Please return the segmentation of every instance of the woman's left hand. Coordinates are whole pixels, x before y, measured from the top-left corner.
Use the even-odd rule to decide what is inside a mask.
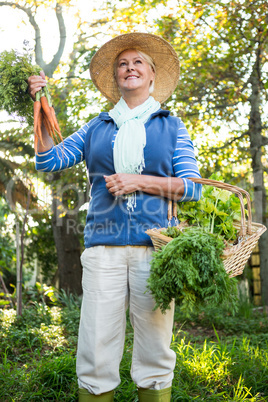
[[[104,178],[106,182],[106,186],[108,190],[112,195],[117,196],[128,194],[132,193],[140,189],[139,183],[141,179],[141,175],[122,173],[118,173],[108,176],[104,176]]]
[[[119,196],[132,193],[136,191],[139,191],[171,199],[175,201],[180,200],[184,193],[184,183],[182,179],[177,177],[160,177],[151,175],[118,173],[108,176],[103,176],[106,182],[106,186],[109,192],[114,196]]]

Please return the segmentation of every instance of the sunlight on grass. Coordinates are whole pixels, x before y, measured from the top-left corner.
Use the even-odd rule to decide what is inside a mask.
[[[61,324],[62,320],[62,308],[54,306],[55,307],[51,307],[50,311],[51,319],[52,317],[52,322],[55,324]]]
[[[234,392],[234,397],[233,401],[240,401],[246,399],[248,400],[249,395],[251,398],[252,396],[252,394],[251,394],[249,389],[245,386],[244,385],[244,379],[242,379],[242,376],[240,376],[237,384],[234,388],[233,394]],[[258,395],[253,399],[252,398],[249,400],[254,401],[257,401],[258,399]]]
[[[185,339],[182,339],[180,343],[173,344],[173,348],[177,354],[177,358],[189,371],[193,377],[196,377],[200,380],[205,381],[209,384],[217,382],[226,382],[226,380],[230,374],[228,367],[231,363],[231,357],[226,353],[221,353],[218,346],[214,344],[208,346],[206,340],[204,342],[202,348],[198,348],[190,343],[185,343]]]
[[[6,309],[4,310],[0,310],[0,319],[2,328],[8,329],[14,322],[16,318],[16,310],[12,309]]]
[[[216,402],[268,402],[268,317],[251,313],[250,318],[226,316],[223,312],[211,313],[208,309],[203,315],[192,318],[190,322],[183,316],[177,314],[172,347],[176,354],[177,359],[172,388],[172,402],[182,401],[187,402],[195,401]],[[22,402],[35,401],[53,401],[76,402],[78,389],[75,368],[77,337],[80,313],[80,301],[63,293],[62,303],[55,306],[48,306],[43,302],[31,301],[23,311],[22,317],[16,317],[16,311],[12,309],[0,310],[0,319],[3,323],[0,330],[0,401],[9,402],[13,400]],[[126,338],[123,358],[120,367],[121,383],[115,392],[115,402],[138,402],[137,389],[130,376],[133,344],[133,330],[128,316]]]
[[[67,342],[64,336],[63,335],[63,330],[61,327],[54,325],[47,326],[43,323],[42,322],[40,328],[33,328],[28,331],[38,337],[41,343],[46,344],[46,345],[53,348],[53,350],[54,350],[61,347],[66,346]]]
[[[173,339],[172,348],[176,353],[177,360],[173,385],[173,402],[183,400],[187,401],[193,400],[188,398],[190,393],[193,398],[198,400],[203,394],[203,400],[216,402],[222,400],[241,402],[246,400],[251,402],[260,401],[266,401],[267,393],[268,363],[268,343],[267,341],[262,344],[256,345],[254,335],[252,340],[245,337],[233,338],[231,342],[222,341],[214,327],[216,341],[207,341],[205,338],[202,343],[194,343],[190,341],[186,341],[185,332],[179,331]],[[174,385],[184,383],[184,389],[178,388]]]

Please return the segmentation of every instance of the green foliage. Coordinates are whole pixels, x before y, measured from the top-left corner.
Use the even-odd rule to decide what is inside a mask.
[[[39,222],[38,226],[29,227],[27,234],[27,239],[29,239],[25,247],[26,251],[26,261],[28,264],[33,266],[34,259],[37,258],[43,277],[45,282],[50,281],[54,276],[57,269],[57,256],[54,238],[51,223],[51,217],[46,214],[39,217]]]
[[[130,1],[124,2],[124,8],[120,8],[114,3],[103,3],[103,17],[98,26],[93,20],[92,25],[82,23],[77,31],[83,30],[85,25],[91,30],[82,34],[76,44],[80,48],[74,47],[69,64],[70,68],[61,69],[57,71],[59,86],[55,86],[55,101],[65,136],[74,131],[82,121],[86,121],[94,115],[102,104],[88,79],[81,78],[82,71],[78,66],[83,60],[81,56],[87,48],[86,41],[93,44],[96,33],[96,43],[99,39],[98,32],[108,31],[111,35],[139,29],[141,23],[150,32],[159,34],[165,38],[177,49],[181,62],[181,78],[178,89],[166,105],[173,113],[184,117],[193,138],[198,134],[198,148],[202,142],[198,158],[206,177],[216,168],[227,173],[231,179],[237,172],[233,163],[236,159],[240,171],[245,170],[250,173],[248,166],[240,167],[245,162],[249,162],[248,142],[246,133],[247,125],[241,124],[241,105],[248,102],[251,87],[249,79],[255,60],[255,54],[258,54],[260,82],[265,84],[258,86],[262,92],[267,84],[267,67],[263,64],[267,62],[267,26],[266,22],[267,4],[263,0],[254,2],[246,1],[242,2],[236,1],[231,2],[199,1],[180,2],[163,9],[169,2],[152,0],[148,2],[140,1],[136,2]],[[231,121],[230,131],[233,134],[227,150],[224,142],[229,133],[221,131],[220,141],[216,143],[216,135],[227,121]],[[69,171],[69,180],[74,180],[71,176],[75,173],[75,182],[78,183],[78,178],[85,175],[81,165]],[[89,57],[85,56],[85,69],[95,49],[95,43],[88,53]],[[212,138],[208,139],[203,134],[208,132],[211,127]],[[208,147],[211,143],[214,147],[211,154]],[[216,152],[215,146],[221,146],[220,152]],[[234,125],[237,120],[239,124],[234,132]],[[160,5],[158,12],[153,8]],[[206,140],[201,141],[202,135]],[[75,64],[77,69],[72,70]],[[103,29],[104,24],[108,25]]]
[[[174,238],[178,237],[181,233],[181,229],[180,231],[176,226],[171,226],[169,227],[168,227],[162,231],[161,230],[161,234],[165,235],[166,236]]]
[[[208,305],[202,307],[197,311],[192,312],[191,316],[186,316],[184,312],[177,305],[175,312],[175,320],[178,326],[183,325],[184,330],[201,327],[207,329],[207,337],[214,337],[214,326],[221,334],[224,330],[224,334],[230,336],[236,336],[240,334],[246,335],[251,338],[252,342],[257,345],[268,342],[268,315],[258,309],[251,303],[239,299],[237,311],[235,315],[230,314],[228,306],[223,304],[217,307]],[[195,340],[197,340],[197,334],[195,334]]]
[[[20,130],[12,128],[0,133],[0,148],[1,152],[7,154],[4,156],[8,156],[12,155],[12,157],[21,156],[27,158],[27,156],[34,157],[34,152],[33,148],[30,144],[29,135],[29,128],[24,127],[23,130],[20,126]],[[20,166],[15,166],[18,167]]]
[[[190,342],[186,342],[184,338],[175,342],[173,346],[177,356],[177,362],[174,380],[175,384],[179,382],[183,383],[183,387],[176,387],[173,392],[173,401],[185,401],[200,400],[217,402],[220,401],[249,401],[254,402],[267,400],[267,386],[258,378],[258,386],[256,387],[256,377],[253,371],[257,370],[257,361],[261,362],[261,371],[265,370],[266,365],[265,360],[267,354],[267,350],[259,351],[257,346],[255,349],[245,337],[240,344],[234,340],[229,346],[226,342],[213,342],[209,343],[205,340],[198,346]],[[254,352],[257,353],[258,357],[254,357]],[[258,392],[254,393],[257,387]],[[235,384],[233,381],[235,377]]]
[[[6,220],[9,214],[9,210],[6,203],[0,198],[0,273],[3,277],[6,285],[9,291],[11,290],[10,285],[10,281],[12,283],[15,278],[16,262],[16,251],[15,244],[14,240],[11,235],[7,230],[6,225]],[[1,300],[0,304],[3,304],[5,301]]]
[[[236,401],[266,402],[268,394],[268,340],[267,336],[268,318],[265,314],[257,313],[251,309],[251,319],[247,319],[239,312],[234,316],[229,315],[228,311],[221,308],[211,310],[208,305],[199,315],[195,312],[190,319],[180,310],[176,309],[174,335],[171,347],[176,354],[177,360],[172,387],[172,402],[181,401],[190,402],[194,400],[213,402]],[[35,303],[24,309],[22,317],[16,317],[16,310],[8,309],[0,311],[0,400],[4,402],[15,401],[62,401],[73,402],[77,401],[78,388],[75,370],[77,336],[80,311],[78,306],[72,301],[68,302],[66,293],[63,297],[65,307],[61,305],[50,307],[42,303]],[[120,368],[121,383],[117,388],[115,394],[115,402],[137,402],[137,391],[130,375],[133,345],[133,330],[127,315],[127,328],[124,352]],[[231,324],[232,332],[228,335],[230,328]]]
[[[11,272],[15,267],[15,258],[16,252],[14,242],[11,237],[8,233],[3,233],[1,230],[0,235],[0,272],[6,271]]]
[[[0,55],[0,109],[5,110],[11,115],[18,116],[27,121],[28,125],[33,125],[33,102],[30,96],[27,92],[28,83],[26,82],[31,75],[38,75],[42,69],[38,66],[32,64],[32,59],[26,49],[24,49],[24,53],[21,54],[14,50],[9,51],[3,51]]]
[[[71,311],[81,307],[81,297],[77,295],[71,294],[73,293],[67,293],[64,289],[60,289],[62,290],[58,292],[57,297],[57,301],[62,305],[68,307],[68,310]]]
[[[37,301],[37,303],[41,303],[45,304],[46,302],[50,304],[54,304],[57,302],[58,298],[58,293],[57,289],[52,286],[50,286],[36,282],[35,285],[29,288],[24,288],[23,293],[23,301],[25,304],[30,302],[31,304],[33,299]]]
[[[234,222],[240,220],[241,216],[241,210],[239,198],[228,191],[220,189],[210,186],[204,185],[201,199],[196,202],[188,202],[179,204],[178,217],[179,221],[187,221],[191,225],[199,226],[212,233],[216,233],[224,237],[225,241],[234,241],[237,236],[237,230],[234,226]],[[220,181],[224,181],[222,177],[219,173],[215,173],[209,179]]]
[[[201,229],[192,227],[181,232],[179,236],[171,241],[160,250],[154,253],[151,265],[151,272],[148,282],[148,288],[151,292],[156,302],[155,308],[160,307],[162,312],[169,308],[170,301],[174,298],[176,302],[185,313],[190,314],[202,305],[218,306],[224,302],[228,302],[232,311],[235,312],[237,301],[237,295],[236,280],[229,277],[224,268],[221,257],[224,247],[224,243],[220,237],[204,231]]]
[[[61,324],[61,309],[54,307],[50,309],[43,306],[37,309],[35,306],[28,310],[24,310],[22,318],[12,317],[4,313],[4,317],[10,317],[10,322],[4,320],[1,339],[2,353],[0,397],[1,401],[8,401],[14,399],[22,401],[31,400],[75,401],[75,395],[77,391],[77,386],[75,376],[75,346],[70,335],[63,335]]]

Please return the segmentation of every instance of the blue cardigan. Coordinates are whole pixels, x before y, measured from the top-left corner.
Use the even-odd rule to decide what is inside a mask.
[[[114,136],[117,129],[116,124],[107,113],[102,113],[97,117],[91,120],[87,125],[64,141],[64,151],[65,157],[61,157],[61,152],[56,150],[62,146],[60,145],[47,152],[36,156],[36,166],[37,170],[50,171],[64,169],[84,160],[86,161],[91,187],[91,195],[84,232],[84,240],[86,248],[98,245],[122,246],[127,245],[152,245],[151,239],[145,232],[148,228],[159,227],[166,227],[168,223],[167,216],[168,200],[163,197],[140,192],[136,192],[136,206],[134,212],[129,212],[126,207],[126,200],[122,197],[115,197],[108,192],[103,175],[115,174],[113,162],[113,146]],[[163,177],[177,176],[183,179],[185,188],[184,193],[180,201],[197,201],[201,195],[201,186],[190,181],[186,177],[200,177],[190,138],[185,138],[185,127],[179,118],[171,116],[168,111],[160,109],[145,123],[146,135],[146,145],[144,149],[145,167],[142,174]],[[184,129],[182,137],[178,134]]]

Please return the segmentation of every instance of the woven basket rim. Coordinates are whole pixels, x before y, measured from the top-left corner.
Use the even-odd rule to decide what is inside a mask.
[[[252,222],[252,214],[250,197],[248,192],[242,188],[219,181],[209,179],[190,177],[188,179],[194,182],[211,186],[229,191],[237,195],[240,201],[241,217],[241,221],[235,221],[234,225],[239,231],[239,235],[238,233],[239,240],[238,244],[229,245],[225,247],[224,252],[222,257],[224,261],[224,268],[230,277],[236,276],[242,274],[244,268],[249,257],[259,238],[267,229],[262,223]],[[159,233],[167,228],[153,228],[146,231],[146,233],[150,236],[155,249],[157,249],[161,246],[164,245],[173,240],[172,238]],[[169,200],[168,207],[168,220],[170,221],[173,215],[177,220],[177,204],[175,201],[172,207],[172,200]],[[248,216],[248,220],[246,220],[244,201],[244,196],[246,199]],[[182,224],[176,226],[178,227]]]
[[[252,222],[252,234],[246,234],[243,236],[238,244],[231,244],[225,247],[222,257],[225,267],[225,269],[229,276],[232,277],[242,274],[247,261],[249,257],[249,251],[251,252],[255,246],[259,238],[267,229],[263,224]],[[146,233],[150,236],[153,243],[155,249],[160,248],[159,244],[160,242],[163,247],[174,239],[159,232],[168,229],[166,228],[153,228],[147,230]],[[235,255],[240,253],[245,250],[245,253],[239,261],[239,266],[237,266],[237,260],[232,261]],[[180,225],[176,225],[176,227],[180,228]],[[157,241],[158,247],[155,246]],[[189,226],[190,228],[195,226]]]
[[[173,240],[173,238],[165,235],[160,232],[163,231],[167,229],[167,227],[162,227],[160,228],[154,228],[148,229],[145,233],[149,235],[150,236],[152,235],[159,238],[164,240],[165,241],[167,239],[166,243],[172,240]],[[258,229],[255,231],[250,235],[245,234],[247,235],[241,236],[248,239],[250,236],[254,236],[260,230],[261,234],[265,232],[267,229],[263,224],[255,222],[252,222],[251,224],[253,228]],[[238,230],[241,225],[237,220],[234,224],[234,225]],[[176,228],[180,229],[183,227],[179,224],[175,226]],[[199,227],[197,226],[188,226],[188,228],[195,227]],[[200,229],[202,229],[201,226]]]

